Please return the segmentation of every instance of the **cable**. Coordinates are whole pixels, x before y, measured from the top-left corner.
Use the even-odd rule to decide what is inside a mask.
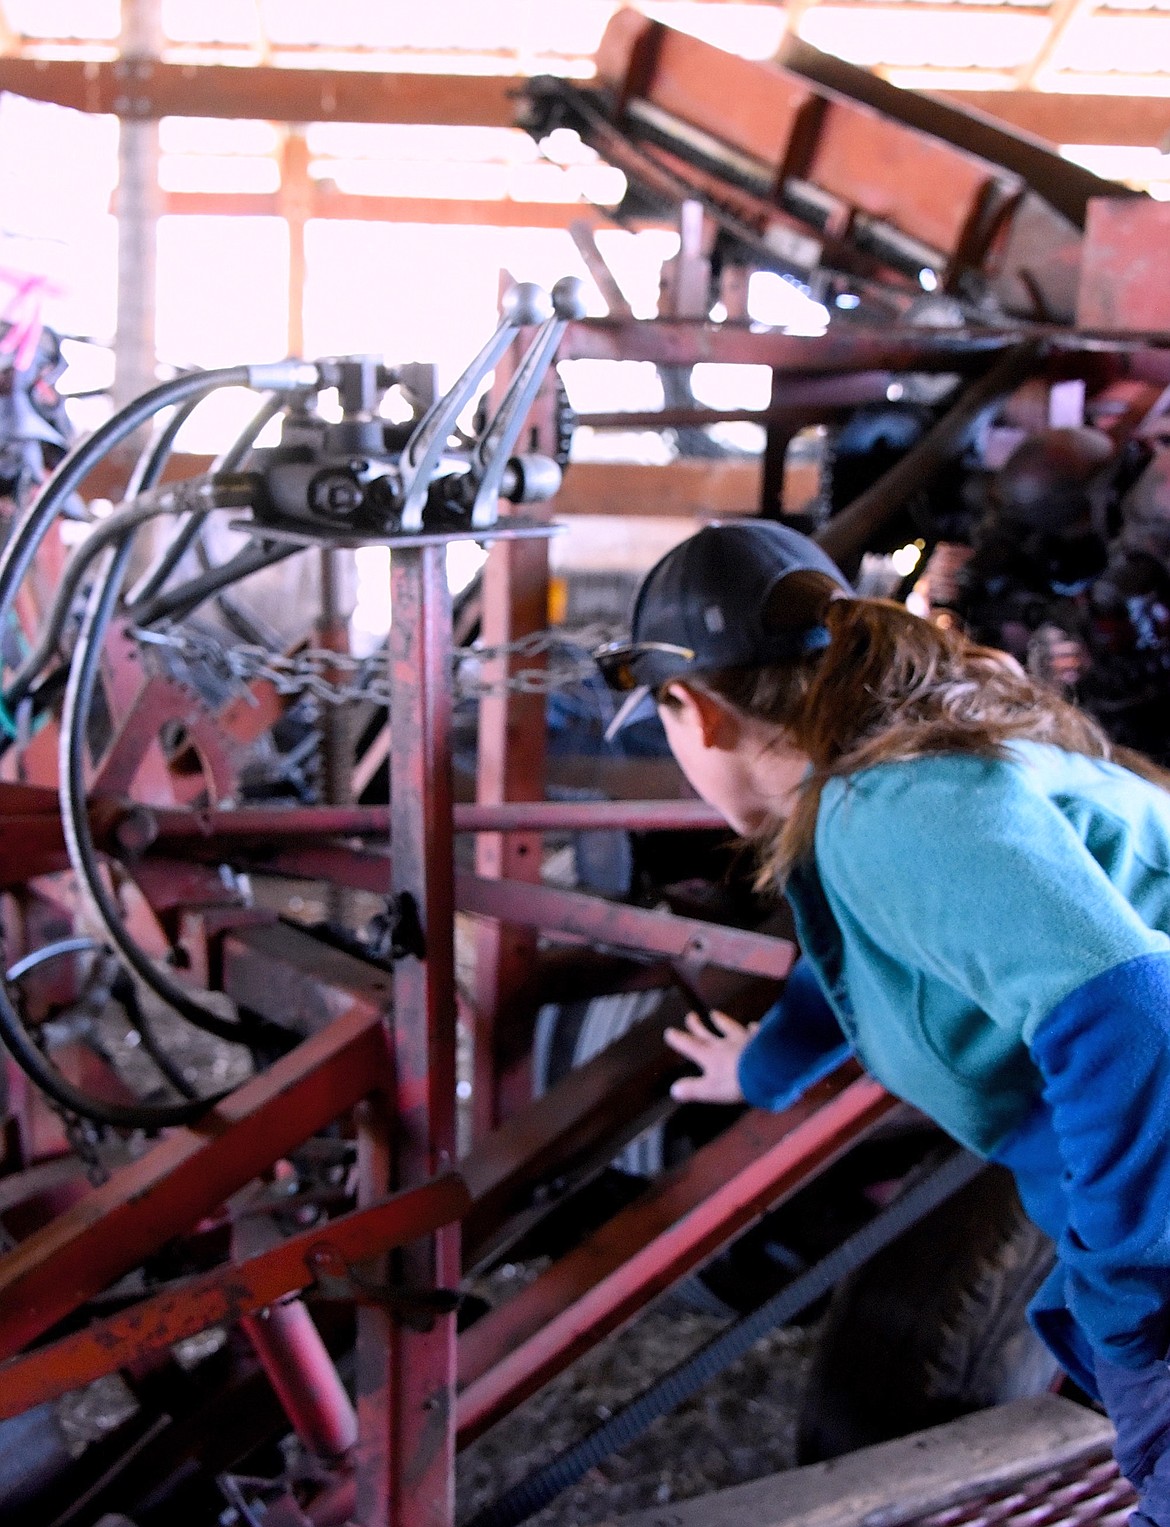
[[[17,962],[9,971],[5,982],[0,982],[0,1036],[13,1058],[37,1086],[62,1108],[81,1117],[116,1128],[141,1129],[150,1132],[191,1122],[203,1115],[219,1098],[196,1099],[180,1104],[119,1104],[92,1097],[69,1082],[42,1052],[30,1035],[8,995],[7,980],[16,979],[52,955],[78,951],[96,946],[96,941],[89,939],[71,939],[49,946]]]
[[[75,600],[90,564],[107,548],[151,519],[174,511],[174,502],[146,500],[123,509],[101,523],[74,553],[65,567],[52,607],[43,619],[36,647],[28,654],[4,695],[5,702],[11,709],[20,703],[57,650]]]
[[[149,626],[165,619],[180,621],[220,589],[285,559],[304,548],[296,545],[261,543],[244,548],[223,565],[196,576],[176,589],[130,605],[126,611],[136,625]]]
[[[36,499],[31,503],[12,531],[0,555],[0,630],[4,625],[17,591],[28,572],[40,544],[56,516],[60,504],[67,500],[97,463],[116,446],[155,416],[162,408],[202,396],[223,386],[247,386],[255,368],[243,366],[186,374],[159,385],[126,406],[65,456]]]
[[[128,603],[135,605],[149,600],[159,592],[186,552],[199,537],[204,519],[193,515],[178,531],[153,568],[146,573],[138,586],[131,591]],[[265,426],[283,408],[283,400],[277,393],[267,398],[239,437],[211,466],[208,474],[213,480],[218,474],[237,470]],[[153,486],[153,479],[145,486]]]
[[[961,1149],[899,1196],[891,1205],[806,1272],[797,1277],[755,1311],[740,1320],[656,1382],[597,1429],[521,1481],[476,1514],[464,1527],[518,1527],[612,1452],[627,1445],[658,1418],[671,1412],[778,1326],[787,1323],[964,1186],[986,1166],[985,1161]]]
[[[224,1020],[195,1000],[187,990],[164,974],[130,938],[125,928],[121,909],[105,885],[89,825],[85,794],[84,763],[86,728],[99,669],[103,637],[114,612],[133,546],[133,535],[127,534],[112,556],[104,577],[95,584],[72,658],[61,714],[58,788],[63,828],[70,861],[112,946],[118,950],[129,967],[174,1010],[194,1025],[228,1042],[244,1042],[240,1023]]]

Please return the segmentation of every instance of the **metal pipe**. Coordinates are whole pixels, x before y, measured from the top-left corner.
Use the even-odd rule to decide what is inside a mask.
[[[295,1296],[242,1319],[242,1326],[299,1440],[310,1453],[325,1461],[337,1460],[349,1452],[357,1438],[357,1413],[324,1342],[303,1300]]]

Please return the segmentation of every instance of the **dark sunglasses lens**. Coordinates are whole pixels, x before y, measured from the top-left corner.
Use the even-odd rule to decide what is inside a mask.
[[[626,693],[638,686],[638,682],[632,670],[632,653],[626,650],[597,655],[596,660],[606,684],[612,689]]]

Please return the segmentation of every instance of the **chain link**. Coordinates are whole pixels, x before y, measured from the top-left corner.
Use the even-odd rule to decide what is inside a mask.
[[[390,685],[384,653],[362,658],[345,653],[310,646],[287,656],[246,642],[228,646],[206,632],[134,628],[130,632],[143,646],[173,651],[189,664],[203,664],[217,676],[246,690],[249,683],[265,680],[281,695],[307,695],[326,705],[338,705],[357,700],[390,706]],[[546,694],[573,686],[598,673],[589,652],[594,644],[583,631],[573,639],[546,629],[505,644],[456,648],[453,652],[454,691],[460,699],[507,691],[528,694]],[[512,662],[545,658],[546,666],[515,669]]]

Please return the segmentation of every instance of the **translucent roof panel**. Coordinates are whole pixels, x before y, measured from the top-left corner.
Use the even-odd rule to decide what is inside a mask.
[[[324,47],[331,49],[505,51],[592,55],[615,5],[608,0],[494,0],[490,5],[478,0],[436,0],[424,6],[398,0],[221,0],[164,0],[163,23],[167,36],[177,42],[253,43],[261,33],[273,48]]]
[[[814,7],[803,15],[799,34],[814,46],[858,64],[915,67],[1008,69],[1027,63],[1038,53],[1048,35],[1049,23],[1044,17],[1004,10],[1004,14],[966,13],[958,6],[946,15],[940,10],[915,14],[882,5],[843,8],[825,4]]]
[[[113,40],[121,33],[120,0],[5,0],[3,9],[9,26],[13,31],[31,38],[80,39]]]
[[[282,219],[239,216],[167,216],[160,219],[158,233],[157,346],[160,359],[174,365],[210,367],[278,359],[288,353],[289,228]]]
[[[1123,17],[1100,15],[1085,17],[1070,27],[1058,42],[1052,60],[1052,66],[1085,72],[1109,72],[1142,74],[1152,72],[1170,73],[1170,15],[1135,15]]]
[[[240,120],[188,117],[165,117],[159,123],[159,147],[164,154],[269,155],[276,153],[281,141],[281,131],[275,124],[253,120]]]
[[[310,154],[347,159],[367,159],[504,163],[527,162],[539,158],[540,150],[528,134],[518,129],[437,125],[316,123],[306,133]]]
[[[784,8],[778,5],[736,3],[732,0],[717,4],[703,3],[699,0],[646,0],[636,8],[667,25],[700,38],[726,51],[757,59],[773,58],[784,35],[786,23]]]

